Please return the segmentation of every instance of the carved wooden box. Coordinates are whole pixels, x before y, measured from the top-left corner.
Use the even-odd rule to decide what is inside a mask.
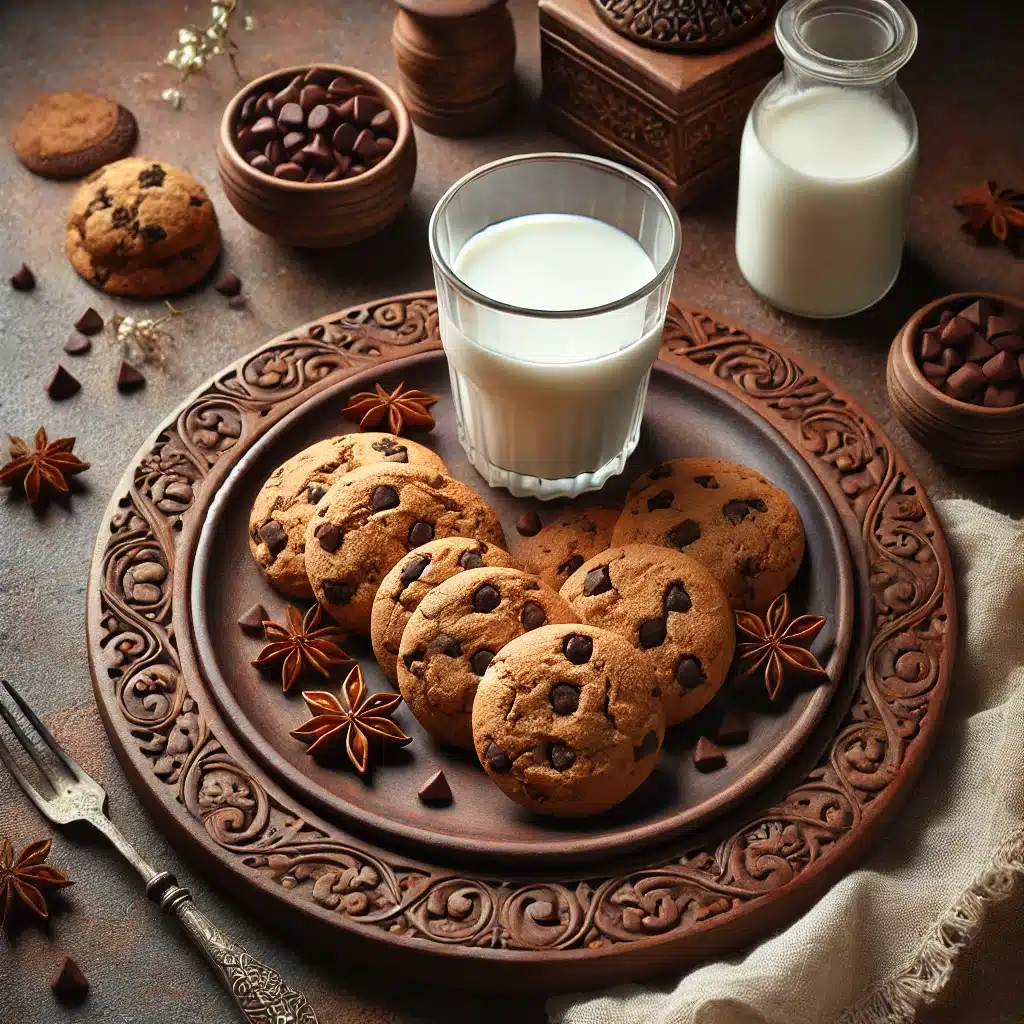
[[[622,37],[602,21],[589,0],[539,0],[544,105],[552,127],[592,151],[637,168],[656,181],[679,208],[736,168],[743,125],[752,103],[767,81],[782,68],[771,26],[740,45],[715,54],[681,55],[648,49]]]

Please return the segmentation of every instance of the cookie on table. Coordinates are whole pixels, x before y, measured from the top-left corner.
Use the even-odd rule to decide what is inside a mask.
[[[307,525],[305,540],[305,567],[314,595],[340,625],[351,631],[369,634],[373,601],[381,581],[407,552],[437,537],[460,536],[476,538],[504,548],[504,536],[497,515],[477,492],[442,472],[425,466],[379,463],[352,470],[333,484]]]
[[[665,729],[664,709],[649,659],[616,633],[589,625],[551,625],[535,630],[509,643],[494,659],[478,688],[472,716],[475,751],[487,774],[512,800],[536,812],[564,816],[592,815],[620,803],[648,777],[658,760]]]
[[[734,615],[722,586],[707,569],[691,557],[667,548],[651,545],[633,545],[609,549],[588,560],[559,591],[584,622],[616,632],[648,655],[654,667],[654,676],[665,708],[667,725],[675,725],[697,713],[717,692],[726,678],[735,649]]]
[[[206,191],[187,171],[148,158],[128,158],[108,165],[90,175],[76,193],[69,208],[65,248],[75,270],[88,281],[109,293],[139,296],[169,294],[195,284],[211,269],[221,245],[217,217]]]
[[[656,544],[684,552],[705,566],[721,582],[733,607],[763,613],[774,599],[785,591],[799,570],[805,547],[805,535],[799,513],[787,494],[750,468],[720,459],[672,459],[638,478],[631,487],[625,506],[612,534],[612,545]]]
[[[109,163],[127,156],[135,145],[138,131],[135,116],[121,105],[104,97],[72,92],[44,94],[22,113],[14,127],[13,140],[16,156],[28,169],[42,176],[59,179],[81,177]]]
[[[527,570],[537,575],[556,590],[589,558],[610,546],[612,533],[620,512],[609,508],[593,507],[580,510],[566,510],[534,536],[522,538],[516,546],[515,553]]]
[[[272,472],[256,497],[249,519],[249,544],[252,555],[272,586],[284,593],[298,597],[310,597],[313,593],[306,574],[304,555],[306,527],[320,500],[341,476],[358,467],[380,462],[418,465],[444,472],[448,469],[440,456],[424,446],[388,433],[368,432],[340,435],[317,442],[288,459]]]
[[[391,681],[397,683],[397,666],[401,640],[409,620],[426,595],[441,583],[463,571],[485,567],[520,568],[518,561],[506,551],[492,544],[472,538],[454,536],[434,540],[416,548],[400,560],[384,578],[374,599],[371,618],[370,635],[374,653],[381,668]]]
[[[407,705],[423,727],[440,741],[472,749],[473,743],[471,711],[478,684],[494,656],[511,640],[546,624],[575,622],[576,616],[572,609],[556,592],[534,576],[514,568],[486,567],[458,573],[432,590],[413,613],[402,636],[398,665],[398,686]]]

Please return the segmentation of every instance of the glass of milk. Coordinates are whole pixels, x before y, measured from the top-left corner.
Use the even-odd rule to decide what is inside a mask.
[[[439,327],[450,370],[460,441],[473,465],[492,486],[504,486],[515,496],[565,497],[601,487],[610,476],[621,472],[638,439],[650,371],[658,352],[680,241],[679,217],[659,189],[643,176],[607,160],[575,154],[540,153],[508,158],[478,168],[453,185],[437,204],[430,221],[429,237],[438,297]]]
[[[775,26],[776,41],[784,57],[784,71],[765,87],[750,111],[742,138],[735,248],[740,269],[751,286],[775,307],[804,316],[824,318],[850,315],[873,305],[889,290],[899,273],[918,146],[915,113],[894,78],[916,49],[917,31],[913,16],[900,0],[790,0],[781,7]]]

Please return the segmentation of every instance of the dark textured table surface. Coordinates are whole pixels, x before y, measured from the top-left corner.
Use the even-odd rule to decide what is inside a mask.
[[[115,391],[116,352],[100,337],[88,357],[71,361],[60,349],[75,319],[91,303],[107,318],[116,311],[156,313],[162,305],[114,300],[94,291],[73,273],[63,255],[64,211],[75,187],[29,175],[7,147],[0,158],[0,432],[30,437],[41,424],[54,436],[74,435],[91,468],[68,508],[57,503],[38,515],[16,497],[0,495],[0,674],[17,682],[65,745],[110,792],[113,818],[154,862],[174,869],[213,917],[312,998],[324,1023],[483,1019],[542,1020],[541,1004],[502,999],[496,1009],[468,996],[406,990],[385,964],[357,972],[284,939],[217,894],[174,852],[139,805],[109,748],[92,699],[84,642],[85,581],[101,513],[126,464],[161,417],[222,366],[286,329],[358,301],[432,285],[425,230],[431,206],[454,179],[483,161],[533,149],[572,148],[544,129],[538,107],[540,84],[536,9],[531,0],[511,0],[518,34],[520,88],[514,113],[503,126],[478,139],[452,141],[418,133],[419,170],[411,202],[398,221],[381,236],[342,252],[291,252],[249,228],[225,201],[215,172],[214,141],[220,111],[237,86],[226,64],[187,85],[187,108],[177,113],[159,99],[174,73],[157,65],[190,15],[177,0],[92,1],[36,0],[0,9],[0,109],[5,129],[37,92],[71,89],[109,94],[135,111],[142,131],[138,152],[186,166],[207,186],[221,216],[227,266],[243,278],[248,307],[234,311],[210,287],[180,301],[187,314],[172,324],[177,341],[169,373],[149,372],[146,390],[126,398]],[[1017,516],[1024,510],[1022,473],[980,474],[947,469],[908,438],[889,413],[884,386],[885,353],[897,328],[920,302],[950,290],[981,289],[1020,295],[1024,290],[1024,263],[1000,249],[978,249],[960,233],[950,203],[961,186],[988,178],[1022,186],[1024,65],[1020,58],[1024,8],[1000,0],[918,3],[920,50],[901,78],[921,123],[921,156],[904,271],[894,291],[870,314],[822,325],[777,314],[749,292],[733,256],[734,182],[685,212],[676,295],[780,339],[842,381],[884,425],[934,498],[963,495]],[[234,1009],[191,947],[145,898],[135,876],[100,841],[58,836],[52,860],[72,873],[77,883],[47,931],[29,928],[0,943],[0,1023],[39,1024],[69,1020],[177,1024],[236,1020]],[[279,66],[323,59],[357,65],[395,81],[389,34],[393,8],[387,0],[293,0],[254,4],[256,32],[239,34],[242,73],[251,78]],[[0,832],[19,845],[50,832],[4,771],[0,771]],[[977,1000],[998,951],[981,949],[962,963],[946,1002],[930,1017],[954,1019],[957,1004]],[[63,1010],[47,988],[65,953],[79,960],[94,986],[81,1010]],[[58,405],[43,390],[59,358],[84,383],[81,394]],[[7,289],[6,279],[23,260],[34,269],[40,285],[27,295]],[[1024,997],[1018,1005],[993,1007],[990,1019],[1020,1019]],[[1010,921],[1004,934],[1024,939],[1024,929]],[[1020,920],[1018,899],[1000,917]],[[193,1],[191,17],[204,18],[207,5]]]

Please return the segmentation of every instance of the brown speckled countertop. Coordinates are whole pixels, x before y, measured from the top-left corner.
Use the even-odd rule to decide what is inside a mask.
[[[172,324],[178,342],[169,374],[147,371],[147,389],[121,397],[112,386],[118,359],[101,338],[83,360],[60,351],[74,320],[91,304],[107,318],[116,310],[157,312],[162,304],[115,301],[94,291],[72,272],[63,255],[64,211],[76,185],[37,179],[18,163],[8,145],[0,157],[0,432],[30,437],[41,423],[55,436],[77,435],[77,452],[93,464],[69,510],[56,503],[38,517],[23,502],[0,494],[0,674],[18,683],[72,753],[110,790],[113,817],[155,863],[173,869],[213,917],[309,996],[325,1024],[471,1020],[539,1022],[542,1006],[503,998],[495,1005],[449,993],[408,991],[386,969],[354,972],[266,929],[243,908],[221,898],[170,847],[141,808],[110,751],[92,700],[84,644],[84,584],[100,514],[126,463],[162,416],[217,369],[287,328],[363,300],[432,285],[425,227],[433,203],[453,180],[480,163],[515,152],[573,147],[545,131],[536,105],[540,89],[536,9],[532,0],[511,0],[519,42],[517,109],[502,127],[478,139],[448,140],[418,132],[419,169],[412,201],[394,226],[373,240],[336,253],[294,252],[254,232],[227,205],[217,180],[213,148],[220,111],[237,87],[226,64],[189,84],[186,110],[177,113],[158,98],[174,74],[156,65],[189,15],[179,0],[34,0],[0,8],[0,119],[6,136],[16,115],[41,90],[77,89],[107,94],[133,109],[140,123],[139,152],[186,166],[207,186],[222,218],[226,266],[241,276],[249,306],[236,312],[210,287],[180,301],[189,314]],[[945,468],[908,438],[889,413],[883,372],[890,339],[915,306],[945,292],[971,288],[1024,295],[1024,262],[999,249],[979,249],[960,233],[950,204],[961,186],[987,178],[1024,187],[1024,69],[1019,42],[1024,36],[1024,7],[999,0],[918,0],[910,3],[920,20],[920,49],[900,79],[920,118],[921,156],[904,269],[894,291],[873,311],[842,322],[808,323],[777,313],[756,298],[740,277],[733,255],[734,183],[686,211],[675,295],[783,340],[856,393],[906,455],[933,498],[963,495],[1017,516],[1024,512],[1024,473],[980,474]],[[0,937],[0,1023],[39,1024],[67,1021],[162,1024],[234,1021],[232,1005],[192,948],[146,900],[135,877],[98,838],[59,837],[51,858],[77,879],[47,935],[29,927],[13,941]],[[358,65],[395,82],[389,35],[393,6],[386,0],[293,0],[278,4],[255,0],[257,32],[238,34],[242,72],[250,78],[282,65],[325,60]],[[997,956],[1002,971],[1024,967],[1024,940],[997,951],[978,949],[964,961],[943,1004],[927,1016],[933,1020],[960,1018],[958,1008],[978,1000]],[[0,831],[19,845],[50,831],[7,776],[0,770]],[[52,999],[48,984],[66,953],[78,959],[94,985],[90,1000],[79,1010],[65,1011]],[[59,358],[83,382],[83,391],[67,402],[53,404],[43,390]],[[5,282],[24,260],[40,282],[33,293],[14,293]],[[1024,1000],[1015,1005],[988,1007],[991,1019],[1020,1020]],[[191,17],[205,17],[206,4],[191,0]],[[1019,898],[1000,916],[1021,919]]]

